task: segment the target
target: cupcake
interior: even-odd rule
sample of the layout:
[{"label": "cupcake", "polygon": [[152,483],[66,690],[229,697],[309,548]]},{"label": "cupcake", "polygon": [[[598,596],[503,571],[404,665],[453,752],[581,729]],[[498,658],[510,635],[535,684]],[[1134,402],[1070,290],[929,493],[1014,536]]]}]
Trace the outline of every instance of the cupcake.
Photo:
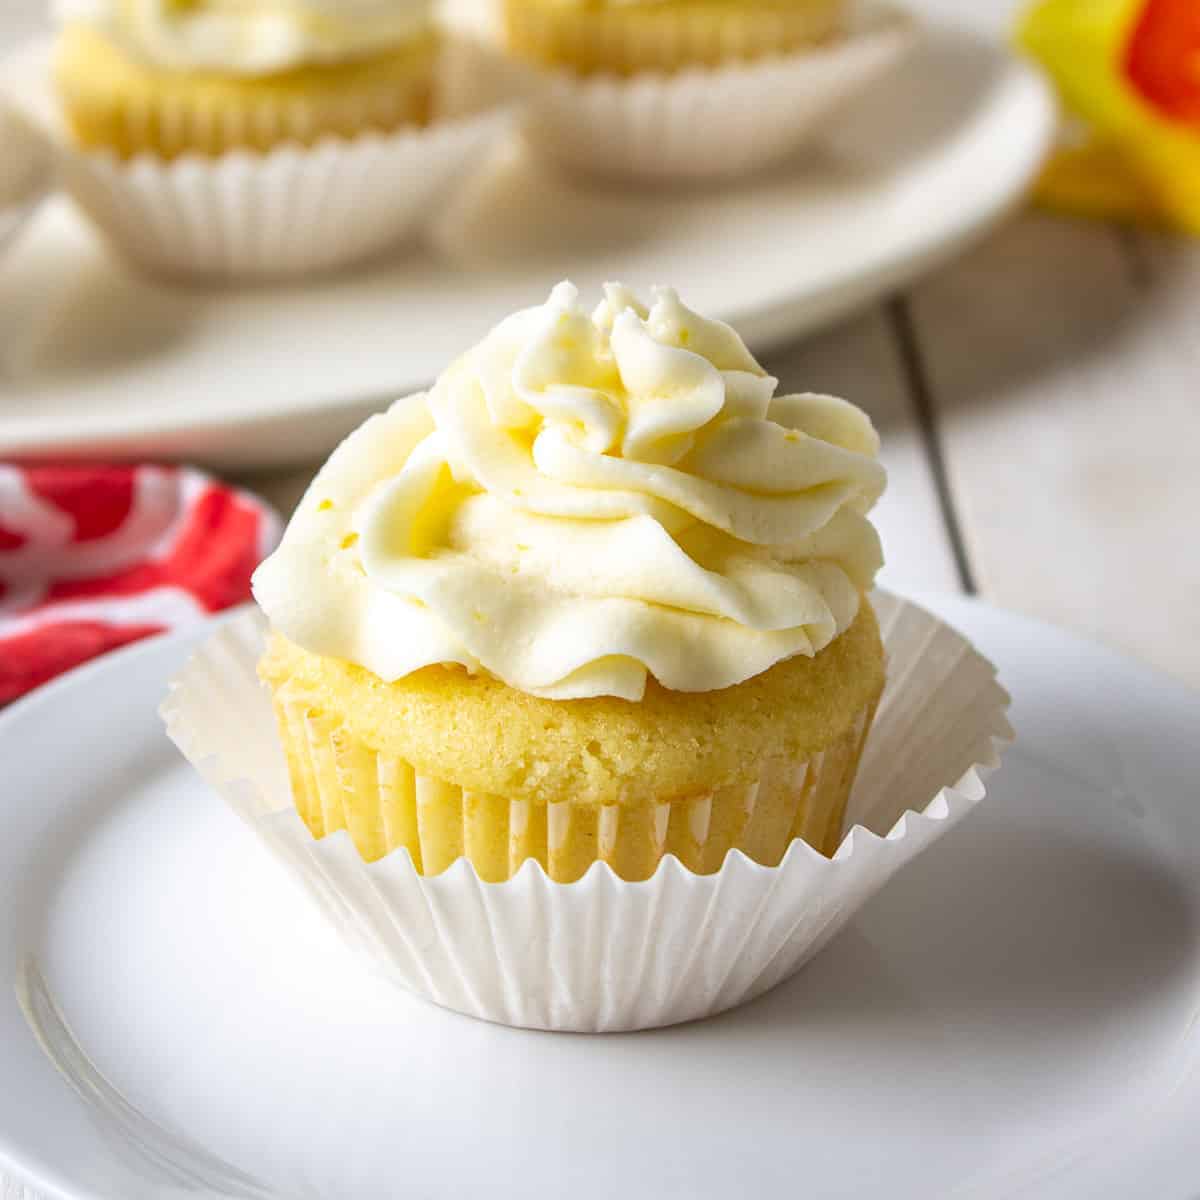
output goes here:
[{"label": "cupcake", "polygon": [[504,0],[504,20],[506,44],[519,56],[550,67],[561,67],[582,74],[597,72],[629,76],[644,71],[670,72],[692,67],[719,67],[733,62],[750,61],[802,50],[834,38],[843,30],[844,0],[623,0]]},{"label": "cupcake", "polygon": [[732,328],[690,311],[670,289],[657,292],[649,308],[620,285],[609,285],[593,314],[565,282],[541,306],[513,314],[443,373],[429,393],[407,397],[351,434],[316,476],[277,550],[256,572],[253,589],[272,629],[258,672],[270,689],[296,807],[314,839],[345,829],[365,862],[405,849],[419,872],[432,877],[464,856],[483,881],[506,881],[532,858],[557,882],[571,882],[602,861],[624,880],[648,879],[668,854],[696,875],[718,872],[732,849],[765,866],[777,865],[797,838],[828,856],[842,839],[847,800],[886,674],[879,630],[866,595],[883,560],[868,513],[885,486],[875,431],[859,408],[825,395],[782,395]]},{"label": "cupcake", "polygon": [[446,190],[476,171],[509,117],[484,93],[451,114],[443,102],[443,47],[432,21],[429,0],[59,0],[61,26],[49,64],[31,58],[14,90],[57,147],[64,182],[73,197],[114,245],[132,260],[161,274],[216,277],[282,277],[342,265],[375,255],[424,226]]},{"label": "cupcake", "polygon": [[521,67],[533,106],[525,133],[535,150],[569,166],[595,172],[647,178],[699,178],[739,174],[781,159],[826,125],[843,102],[875,79],[909,44],[912,29],[902,13],[878,6],[853,9],[842,0],[529,0],[502,0],[499,40],[502,52]]},{"label": "cupcake", "polygon": [[325,137],[351,138],[371,130],[387,132],[405,125],[421,125],[429,116],[437,49],[428,0],[188,0],[59,0],[63,26],[55,58],[55,79],[74,137],[83,147],[108,149],[125,158],[144,152],[165,159],[188,153],[216,155],[238,148],[266,151],[285,143],[311,145]]},{"label": "cupcake", "polygon": [[614,284],[591,315],[565,283],[541,306],[511,316],[449,368],[428,393],[407,397],[351,434],[316,477],[278,548],[252,580],[260,607],[216,628],[172,681],[162,712],[170,738],[315,905],[330,926],[383,977],[444,1007],[507,1025],[590,1032],[640,1029],[706,1017],[763,994],[816,954],[889,879],[975,807],[1010,731],[995,670],[958,633],[915,605],[870,588],[882,555],[867,514],[885,484],[871,422],[853,405],[822,395],[782,395],[730,327],[694,314],[666,289],[648,307]]}]

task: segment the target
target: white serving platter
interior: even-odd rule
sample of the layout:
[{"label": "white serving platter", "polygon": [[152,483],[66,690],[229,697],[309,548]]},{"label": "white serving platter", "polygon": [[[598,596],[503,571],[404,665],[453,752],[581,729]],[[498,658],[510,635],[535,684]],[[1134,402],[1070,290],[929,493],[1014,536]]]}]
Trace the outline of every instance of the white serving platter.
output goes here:
[{"label": "white serving platter", "polygon": [[1018,201],[1042,158],[1055,124],[1053,104],[1041,78],[1000,46],[972,34],[931,25],[906,62],[850,111],[824,142],[783,167],[729,187],[625,188],[566,176],[511,147],[501,148],[473,186],[441,214],[431,237],[365,269],[297,284],[226,289],[166,284],[138,276],[112,255],[63,199],[50,203],[0,262],[0,454],[182,457],[226,467],[280,465],[319,456],[368,413],[399,394],[423,385],[509,310],[540,302],[556,280],[570,276],[590,294],[615,277],[643,289],[657,282],[676,285],[694,308],[735,322],[759,351],[823,325],[925,272],[987,229]]}]

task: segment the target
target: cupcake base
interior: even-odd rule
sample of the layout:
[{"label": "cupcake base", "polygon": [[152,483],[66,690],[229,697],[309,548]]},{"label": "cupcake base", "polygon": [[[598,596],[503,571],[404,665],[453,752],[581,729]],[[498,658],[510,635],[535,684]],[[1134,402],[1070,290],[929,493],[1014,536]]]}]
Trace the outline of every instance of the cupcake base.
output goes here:
[{"label": "cupcake base", "polygon": [[153,274],[175,279],[230,280],[281,280],[351,265],[388,251],[423,230],[437,213],[437,204],[451,187],[469,185],[490,149],[511,125],[511,111],[494,110],[383,135],[367,134],[347,142],[334,138],[314,147],[282,146],[265,155],[239,150],[214,158],[188,156],[168,163],[146,156],[127,162],[108,154],[61,147],[58,156],[61,180],[74,200],[122,255]]},{"label": "cupcake base", "polygon": [[757,781],[696,796],[646,804],[579,805],[568,802],[541,804],[472,792],[423,774],[398,757],[373,751],[302,691],[285,683],[275,694],[274,704],[296,809],[315,838],[346,829],[362,857],[370,863],[404,847],[420,873],[435,876],[464,856],[486,882],[503,882],[533,858],[555,882],[574,882],[598,859],[629,881],[649,878],[668,854],[699,875],[717,871],[733,848],[765,866],[776,866],[793,839],[800,838],[827,855],[841,842],[844,812],[875,706],[870,703],[824,751],[806,760],[765,764]]},{"label": "cupcake base", "polygon": [[631,75],[644,71],[670,72],[690,67],[710,67],[790,53],[834,38],[842,30],[843,0],[753,0],[749,3],[676,0],[648,5],[578,6],[540,0],[508,0],[505,10],[505,32],[508,49],[516,55],[550,68],[565,68],[582,75],[600,73]]},{"label": "cupcake base", "polygon": [[528,98],[528,113],[523,128],[526,142],[536,154],[574,171],[619,179],[658,180],[709,180],[736,177],[783,160],[831,129],[842,107],[891,69],[916,42],[916,27],[905,11],[883,3],[863,5],[836,39],[747,61],[732,59],[715,66],[696,65],[677,71],[644,71],[630,76],[614,72],[585,73],[530,60],[506,59],[481,40],[465,41],[459,67],[449,85],[462,102],[469,102],[477,90],[502,86]]},{"label": "cupcake base", "polygon": [[419,874],[405,849],[366,864],[345,830],[314,840],[293,807],[270,700],[254,675],[263,644],[263,621],[254,613],[230,622],[205,643],[173,683],[163,711],[169,734],[206,780],[229,803],[347,941],[389,980],[437,1004],[490,1021],[543,1029],[607,1032],[646,1028],[704,1017],[747,1001],[787,978],[832,938],[898,869],[946,832],[984,797],[981,775],[998,764],[998,745],[1012,738],[1004,713],[1009,702],[990,665],[957,633],[915,605],[875,593],[891,673],[862,760],[847,819],[853,826],[831,859],[796,839],[777,867],[762,867],[735,849],[715,874],[696,875],[669,854],[647,882],[626,883],[599,861],[575,884],[557,884],[531,859],[505,884],[486,883],[464,858],[435,878]]},{"label": "cupcake base", "polygon": [[[62,186],[118,252],[146,271],[173,279],[234,280],[279,280],[349,265],[386,251],[423,229],[438,211],[437,204],[449,188],[470,186],[494,144],[504,140],[516,114],[495,88],[476,88],[471,97],[439,104],[429,124],[403,127],[389,134],[368,131],[354,138],[329,137],[314,146],[283,144],[267,152],[240,148],[220,155],[186,154],[169,161],[149,153],[127,160],[108,150],[85,150],[77,144],[53,80],[53,46],[38,39],[9,60],[4,90],[27,123],[41,136],[55,160]],[[444,47],[440,65],[461,59],[452,43]]]},{"label": "cupcake base", "polygon": [[351,138],[373,131],[386,133],[407,125],[422,125],[430,116],[438,43],[430,34],[381,56],[344,65],[302,68],[266,77],[244,78],[160,70],[135,61],[105,38],[85,28],[69,26],[61,34],[55,57],[55,80],[76,144],[85,149],[105,150],[124,159],[148,153],[166,161],[185,154],[219,155],[238,149],[266,152],[281,144],[312,145],[327,137]]}]

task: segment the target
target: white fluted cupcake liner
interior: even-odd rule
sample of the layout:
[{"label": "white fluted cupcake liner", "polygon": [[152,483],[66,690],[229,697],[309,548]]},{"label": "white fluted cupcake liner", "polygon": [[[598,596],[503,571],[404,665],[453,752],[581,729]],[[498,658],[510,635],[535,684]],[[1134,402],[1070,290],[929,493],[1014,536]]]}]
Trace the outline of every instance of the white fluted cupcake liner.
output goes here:
[{"label": "white fluted cupcake liner", "polygon": [[5,66],[5,89],[38,126],[53,148],[63,187],[120,252],[147,270],[174,276],[218,278],[284,278],[348,265],[387,250],[435,219],[439,200],[448,189],[479,171],[491,147],[506,134],[516,114],[511,107],[483,102],[471,109],[462,105],[426,126],[404,128],[388,134],[368,133],[349,140],[329,138],[309,147],[289,143],[267,153],[236,150],[213,157],[187,154],[169,162],[144,154],[126,162],[109,153],[79,149],[71,143],[49,77],[49,48],[41,42]]},{"label": "white fluted cupcake liner", "polygon": [[506,122],[504,116],[491,114],[383,136],[366,135],[348,142],[327,141],[314,148],[285,147],[262,156],[237,151],[214,159],[187,158],[164,164],[145,157],[127,164],[106,155],[69,153],[62,156],[62,180],[76,201],[124,255],[149,268],[171,274],[224,277],[287,277],[354,263],[389,248],[423,226],[434,214],[437,200],[463,173],[470,173]]},{"label": "white fluted cupcake liner", "polygon": [[[764,60],[709,69],[691,69],[672,74],[642,73],[629,77],[583,76],[564,70],[491,66],[491,71],[508,70],[530,102],[524,126],[525,139],[535,151],[568,167],[598,174],[645,179],[709,179],[745,173],[778,162],[827,129],[841,107],[875,81],[904,55],[916,38],[912,20],[898,9],[876,7],[862,13],[839,39],[806,50]],[[488,77],[485,64],[473,75],[476,82]]]},{"label": "white fluted cupcake liner", "polygon": [[319,838],[346,828],[363,859],[371,862],[404,847],[424,876],[438,875],[465,854],[481,877],[494,883],[509,878],[532,856],[559,882],[574,882],[598,857],[624,880],[650,877],[664,856],[671,853],[693,872],[709,873],[720,868],[729,849],[736,847],[756,861],[775,865],[795,836],[830,854],[840,841],[846,805],[874,708],[866,705],[842,735],[810,758],[764,762],[753,782],[645,804],[575,805],[565,800],[544,805],[471,791],[423,773],[398,756],[374,750],[357,739],[317,698],[293,681],[276,687],[273,699],[279,731],[289,764],[291,796],[308,829]]},{"label": "white fluted cupcake liner", "polygon": [[434,878],[419,875],[405,849],[368,865],[344,829],[317,841],[308,832],[292,803],[269,694],[254,675],[265,628],[257,613],[230,622],[199,650],[173,682],[162,710],[169,734],[200,773],[308,890],[343,936],[394,982],[438,1004],[490,1021],[545,1029],[607,1032],[652,1027],[703,1017],[745,1002],[787,978],[832,938],[897,870],[941,836],[984,797],[983,772],[998,765],[998,746],[1012,737],[1005,715],[1008,699],[989,664],[956,632],[915,605],[885,594],[874,597],[889,658],[889,679],[864,753],[849,815],[850,830],[831,859],[797,839],[777,868],[762,867],[734,850],[715,874],[695,875],[669,855],[649,881],[625,883],[601,862],[575,883],[554,883],[533,860],[505,883],[484,883],[463,858]]}]

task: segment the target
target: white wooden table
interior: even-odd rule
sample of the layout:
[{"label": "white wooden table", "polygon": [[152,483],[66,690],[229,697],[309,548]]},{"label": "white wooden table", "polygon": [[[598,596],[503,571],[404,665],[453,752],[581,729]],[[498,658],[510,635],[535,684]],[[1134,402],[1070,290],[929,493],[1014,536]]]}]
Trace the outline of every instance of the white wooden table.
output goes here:
[{"label": "white wooden table", "polygon": [[[1200,687],[1200,244],[1027,212],[934,277],[833,330],[765,361],[785,389],[829,391],[849,397],[870,411],[883,435],[890,488],[877,513],[889,561],[881,582],[896,589],[963,591],[1084,633]],[[982,25],[1000,35],[1010,24],[1016,0],[913,0],[914,7]],[[41,0],[5,0],[0,9],[0,47],[39,24]],[[240,478],[288,510],[311,474],[310,470]],[[0,1180],[1,1200],[27,1200],[20,1186]]]}]

